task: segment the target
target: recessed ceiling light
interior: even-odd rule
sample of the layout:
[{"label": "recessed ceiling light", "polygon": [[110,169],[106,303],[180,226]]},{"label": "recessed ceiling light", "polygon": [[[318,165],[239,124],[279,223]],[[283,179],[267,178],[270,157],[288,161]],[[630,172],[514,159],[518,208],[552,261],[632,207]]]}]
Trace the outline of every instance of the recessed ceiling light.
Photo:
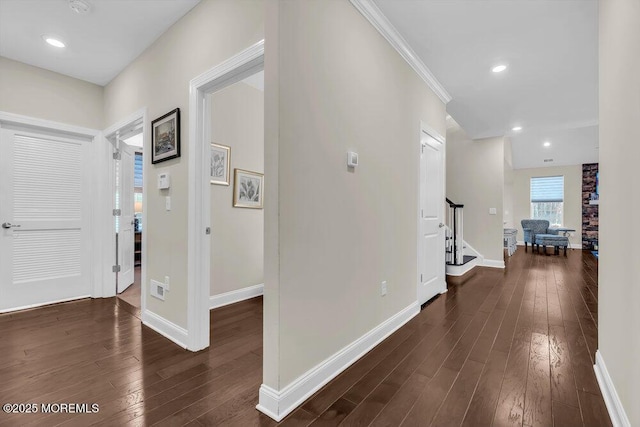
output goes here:
[{"label": "recessed ceiling light", "polygon": [[542,144],[546,147],[552,146],[550,145],[552,144],[548,141],[547,141]]},{"label": "recessed ceiling light", "polygon": [[59,48],[63,48],[66,46],[65,43],[55,38],[48,36],[43,36],[43,38],[45,41],[47,43],[52,46]]},{"label": "recessed ceiling light", "polygon": [[521,131],[522,129],[522,127],[520,126],[516,126],[512,128],[512,131]]},{"label": "recessed ceiling light", "polygon": [[499,64],[501,65],[494,66],[492,69],[492,72],[497,73],[499,73],[505,71],[507,68],[507,66],[503,64]]}]

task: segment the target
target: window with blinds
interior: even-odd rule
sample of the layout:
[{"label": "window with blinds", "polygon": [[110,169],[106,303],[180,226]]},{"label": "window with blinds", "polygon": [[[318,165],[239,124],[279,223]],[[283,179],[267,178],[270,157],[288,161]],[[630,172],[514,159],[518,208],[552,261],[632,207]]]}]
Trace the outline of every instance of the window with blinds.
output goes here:
[{"label": "window with blinds", "polygon": [[545,219],[549,221],[551,226],[562,226],[563,222],[564,194],[564,176],[550,176],[546,177],[531,177],[530,185],[531,219]]},{"label": "window with blinds", "polygon": [[137,189],[142,189],[143,185],[143,158],[142,153],[136,152],[134,160],[134,187]]}]

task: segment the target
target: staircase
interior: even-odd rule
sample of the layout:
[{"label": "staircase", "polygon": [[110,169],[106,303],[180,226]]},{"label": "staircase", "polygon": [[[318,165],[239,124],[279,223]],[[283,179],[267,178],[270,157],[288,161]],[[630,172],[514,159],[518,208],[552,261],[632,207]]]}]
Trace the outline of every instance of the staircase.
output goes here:
[{"label": "staircase", "polygon": [[[478,253],[464,242],[463,233],[463,213],[464,205],[455,203],[446,198],[448,206],[447,215],[447,225],[445,229],[445,250],[446,274],[452,276],[460,276],[466,273],[478,264]],[[471,252],[476,255],[464,253]]]}]

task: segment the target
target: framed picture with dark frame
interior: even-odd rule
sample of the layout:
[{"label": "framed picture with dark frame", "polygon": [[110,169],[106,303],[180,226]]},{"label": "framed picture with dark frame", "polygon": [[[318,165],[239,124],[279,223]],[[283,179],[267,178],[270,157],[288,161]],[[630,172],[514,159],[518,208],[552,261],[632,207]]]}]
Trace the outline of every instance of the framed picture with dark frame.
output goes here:
[{"label": "framed picture with dark frame", "polygon": [[263,183],[264,179],[264,175],[260,173],[248,171],[236,168],[234,171],[234,181],[233,204],[234,207],[261,209],[263,208],[263,201],[264,187]]},{"label": "framed picture with dark frame", "polygon": [[180,112],[178,107],[176,109],[152,121],[151,128],[152,126],[152,164],[161,162],[175,158],[180,157]]},{"label": "framed picture with dark frame", "polygon": [[229,186],[230,182],[230,147],[218,144],[211,143],[210,160],[210,184],[223,185]]}]

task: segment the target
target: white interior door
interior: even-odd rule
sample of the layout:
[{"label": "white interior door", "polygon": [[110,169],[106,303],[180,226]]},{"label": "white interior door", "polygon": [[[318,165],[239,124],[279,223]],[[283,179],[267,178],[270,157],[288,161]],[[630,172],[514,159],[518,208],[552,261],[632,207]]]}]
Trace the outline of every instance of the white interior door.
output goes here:
[{"label": "white interior door", "polygon": [[91,178],[85,165],[89,158],[90,141],[4,128],[0,133],[0,224],[0,312],[82,297],[90,296],[89,233],[90,220],[89,187]]},{"label": "white interior door", "polygon": [[421,305],[436,295],[446,290],[444,253],[445,249],[444,240],[443,215],[444,209],[444,161],[443,144],[427,134],[423,131],[421,139],[420,182],[419,253],[419,273],[418,298]]},{"label": "white interior door", "polygon": [[133,147],[121,142],[120,146],[121,158],[119,168],[119,201],[121,213],[119,220],[118,243],[118,264],[121,268],[118,274],[117,287],[118,294],[127,289],[134,281],[134,259],[135,255],[134,250],[135,243],[134,214],[134,174],[135,152]]}]

